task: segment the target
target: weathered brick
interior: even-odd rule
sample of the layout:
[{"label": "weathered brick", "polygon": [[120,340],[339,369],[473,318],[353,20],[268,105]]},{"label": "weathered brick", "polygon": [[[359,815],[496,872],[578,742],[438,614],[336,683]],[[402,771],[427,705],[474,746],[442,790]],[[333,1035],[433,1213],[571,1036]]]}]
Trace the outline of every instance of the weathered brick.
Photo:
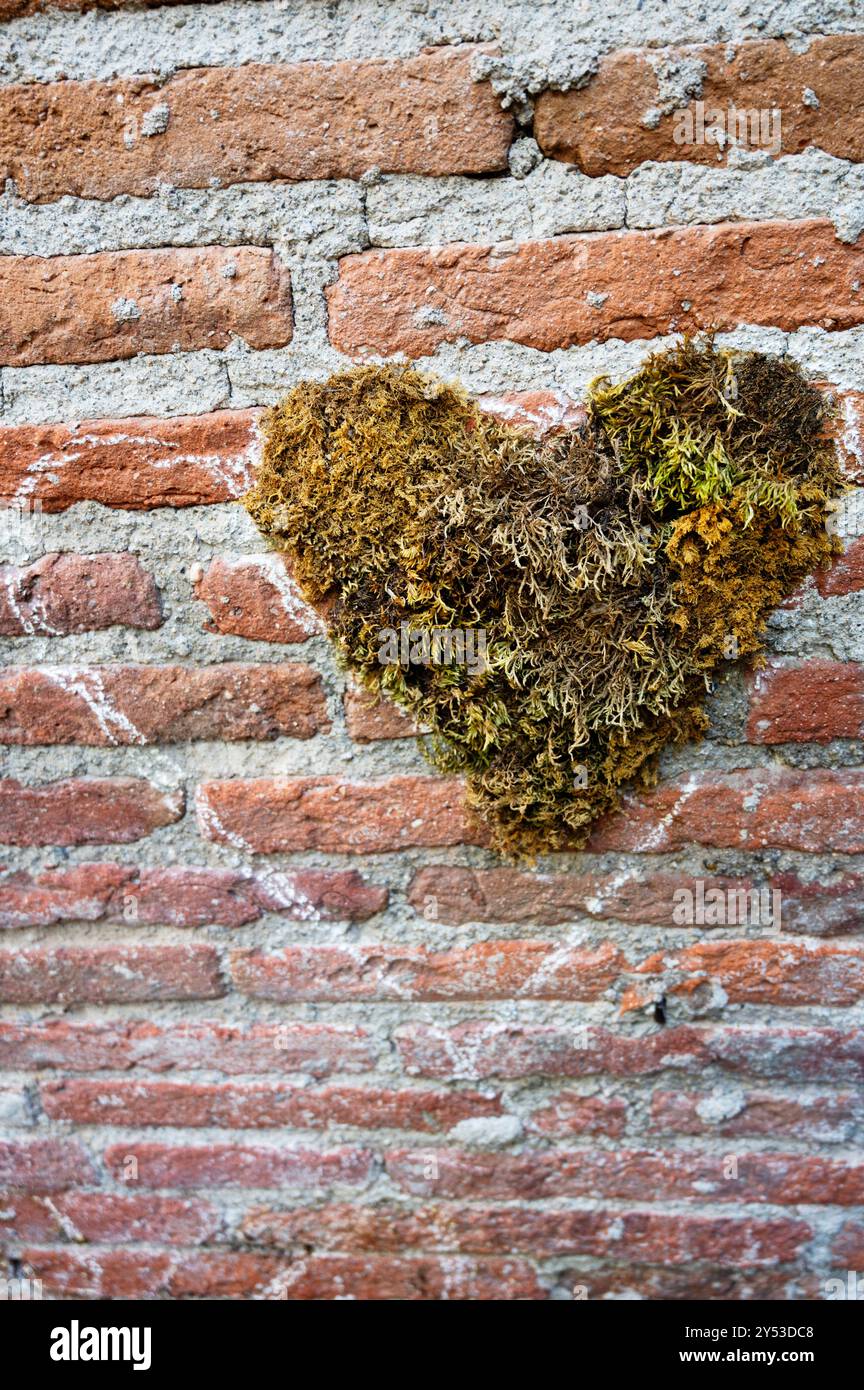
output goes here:
[{"label": "weathered brick", "polygon": [[[724,894],[723,906],[696,925],[723,930],[727,924],[767,926],[764,914],[767,901],[771,921],[786,933],[830,936],[859,931],[864,920],[864,877],[851,872],[804,880],[789,871],[767,877],[693,876],[670,872],[589,874],[528,872],[515,869],[470,869],[446,866],[428,866],[416,872],[408,888],[408,900],[426,919],[453,924],[507,922],[558,925],[586,917],[671,928],[688,926],[681,913],[682,892],[689,892],[694,905],[700,892],[709,903],[712,892]],[[775,901],[779,907],[776,923],[772,921]]]},{"label": "weathered brick", "polygon": [[290,946],[273,955],[254,950],[237,950],[231,953],[232,976],[237,989],[253,997],[288,1002],[299,1001],[497,999],[526,998],[588,1000],[600,998],[627,966],[622,954],[607,943],[595,949],[564,948],[547,942],[499,940],[436,953],[421,947],[393,947],[384,945]]},{"label": "weathered brick", "polygon": [[[832,1248],[832,1256],[840,1265],[848,1270],[860,1271],[864,1265],[864,1223],[857,1221],[850,1221],[845,1223],[835,1239]],[[860,1272],[858,1276],[859,1286],[861,1277]]]},{"label": "weathered brick", "polygon": [[80,1124],[192,1127],[213,1126],[232,1129],[267,1128],[325,1129],[335,1125],[366,1129],[397,1129],[440,1134],[465,1119],[500,1115],[500,1097],[476,1092],[420,1089],[385,1090],[377,1087],[329,1086],[321,1088],[295,1087],[281,1083],[207,1084],[173,1081],[67,1079],[44,1081],[40,1087],[41,1103],[48,1117]]},{"label": "weathered brick", "polygon": [[259,451],[256,411],[223,411],[163,420],[149,417],[85,421],[78,425],[44,424],[0,427],[0,498],[5,506],[39,504],[44,512],[60,511],[80,501],[97,501],[106,506],[136,510],[157,507],[182,507],[225,502],[240,496],[251,484],[253,466]]},{"label": "weathered brick", "polygon": [[201,1298],[314,1301],[340,1299],[409,1301],[544,1299],[548,1296],[530,1263],[515,1259],[461,1259],[457,1261],[420,1257],[398,1257],[331,1254],[287,1257],[241,1252],[196,1251],[171,1254],[97,1247],[89,1251],[25,1247],[22,1252],[26,1264],[55,1297],[94,1299]]},{"label": "weathered brick", "polygon": [[184,799],[182,792],[162,792],[142,778],[74,778],[36,786],[27,786],[13,779],[0,780],[0,843],[24,846],[128,843],[143,838],[159,828],[177,821],[183,815]]},{"label": "weathered brick", "polygon": [[57,1242],[76,1241],[126,1244],[141,1242],[177,1245],[194,1245],[219,1238],[222,1223],[218,1211],[206,1202],[149,1194],[145,1197],[104,1192],[71,1192],[47,1196],[41,1193],[23,1195],[3,1190],[0,1194],[0,1236],[7,1231],[18,1241]]},{"label": "weathered brick", "polygon": [[155,1000],[213,999],[225,994],[216,950],[209,946],[64,946],[47,949],[39,947],[0,952],[0,1000],[4,1003],[53,1003],[65,1005],[137,1002]]},{"label": "weathered brick", "polygon": [[747,223],[565,236],[546,241],[492,246],[460,244],[441,248],[374,250],[344,257],[338,280],[328,290],[331,342],[351,355],[406,353],[411,358],[430,354],[442,343],[465,339],[472,343],[504,339],[546,351],[613,337],[628,340],[708,328],[732,329],[740,323],[766,324],[789,330],[811,323],[826,329],[847,329],[864,322],[864,297],[850,288],[864,277],[864,246],[840,244],[830,221],[805,220]]},{"label": "weathered brick", "polygon": [[722,848],[750,849],[779,848],[819,852],[856,853],[864,851],[864,774],[860,770],[749,769],[727,773],[692,773],[683,781],[664,781],[647,794],[625,797],[620,810],[603,820],[591,838],[588,848],[599,851],[661,852],[695,843]]},{"label": "weathered brick", "polygon": [[[667,994],[692,996],[702,987],[721,987],[731,1003],[763,1003],[786,1007],[791,1005],[852,1006],[864,995],[864,947],[852,945],[809,944],[776,939],[768,941],[742,940],[701,942],[681,949],[656,952],[635,969],[639,975],[663,975]],[[647,990],[637,987],[626,996],[621,1009],[639,1009],[656,996],[656,989]]]},{"label": "weathered brick", "polygon": [[673,1221],[652,1211],[568,1210],[527,1207],[466,1206],[455,1203],[438,1203],[413,1209],[392,1203],[361,1207],[345,1204],[280,1211],[261,1208],[248,1212],[241,1225],[245,1236],[259,1244],[290,1249],[313,1245],[316,1249],[380,1251],[414,1249],[476,1255],[522,1253],[542,1258],[570,1255],[680,1265],[703,1259],[751,1268],[795,1258],[813,1233],[805,1221],[786,1219],[723,1218],[677,1215]]},{"label": "weathered brick", "polygon": [[0,1140],[0,1186],[31,1191],[52,1192],[97,1181],[94,1166],[87,1152],[79,1142],[47,1138],[28,1141]]},{"label": "weathered brick", "polygon": [[417,727],[407,714],[391,701],[382,696],[378,696],[357,687],[349,687],[344,696],[344,708],[347,730],[351,738],[362,743],[382,740],[414,737],[418,732]]},{"label": "weathered brick", "polygon": [[702,1028],[681,1025],[641,1036],[592,1027],[575,1030],[547,1025],[470,1022],[449,1027],[417,1023],[399,1025],[392,1033],[404,1068],[409,1075],[467,1079],[592,1076],[604,1073],[625,1077],[654,1075],[669,1070],[702,1076],[710,1065],[721,1071],[784,1082],[858,1084],[864,1076],[864,1041],[858,1032],[826,1028]]},{"label": "weathered brick", "polygon": [[520,1154],[480,1153],[451,1149],[389,1151],[385,1156],[386,1171],[399,1189],[416,1196],[525,1200],[561,1197],[605,1197],[621,1199],[686,1200],[780,1204],[856,1205],[864,1192],[864,1166],[805,1155],[768,1153],[736,1154],[731,1165],[727,1154],[674,1150],[533,1151]]},{"label": "weathered brick", "polygon": [[836,559],[830,566],[816,571],[814,577],[818,592],[825,598],[859,592],[864,588],[864,537],[855,537],[848,544],[843,554]]},{"label": "weathered brick", "polygon": [[60,636],[122,625],[152,630],[162,624],[162,615],[158,592],[153,577],[132,554],[106,554],[88,555],[50,553],[24,568],[11,565],[0,566],[0,636],[31,635]]},{"label": "weathered brick", "polygon": [[613,1137],[621,1136],[626,1126],[628,1108],[623,1100],[616,1098],[610,1099],[594,1096],[585,1096],[577,1093],[559,1092],[553,1099],[535,1108],[526,1124],[526,1128],[529,1132],[558,1137],[580,1134],[604,1134]]},{"label": "weathered brick", "polygon": [[189,866],[153,868],[94,862],[73,867],[49,868],[35,875],[21,871],[0,876],[0,929],[44,926],[73,921],[95,921],[190,927],[212,924],[240,928],[269,912],[301,921],[334,920],[365,921],[388,905],[388,889],[367,883],[355,870],[300,869],[256,875],[231,870]]},{"label": "weathered brick", "polygon": [[201,832],[209,839],[256,853],[292,852],[313,849],[353,853],[368,853],[409,848],[483,842],[484,832],[472,824],[463,803],[463,788],[459,780],[420,776],[396,776],[375,781],[355,782],[332,776],[325,777],[238,779],[202,783],[196,801]]},{"label": "weathered brick", "polygon": [[41,1280],[46,1291],[55,1299],[136,1299],[153,1298],[167,1293],[175,1257],[168,1252],[96,1246],[85,1251],[66,1247],[54,1248],[23,1246],[20,1253],[25,1267],[36,1278]]},{"label": "weathered brick", "polygon": [[259,641],[290,643],[305,641],[309,636],[324,631],[320,619],[305,602],[287,570],[284,558],[278,554],[220,557],[212,561],[195,586],[195,596],[206,604],[211,615],[203,626],[211,632],[235,635]]},{"label": "weathered brick", "polygon": [[174,1069],[216,1071],[229,1075],[287,1073],[300,1072],[319,1079],[334,1073],[362,1073],[376,1066],[378,1047],[362,1028],[309,1023],[263,1024],[242,1027],[217,1021],[159,1024],[141,1019],[73,1023],[59,1018],[37,1022],[0,1022],[0,1064],[14,1068],[80,1072],[105,1071],[164,1073]]},{"label": "weathered brick", "polygon": [[428,174],[488,173],[505,170],[513,123],[489,85],[472,81],[471,60],[476,48],[442,47],[406,59],[194,68],[179,72],[160,85],[147,78],[7,86],[0,93],[0,178],[14,178],[22,197],[42,202],[67,194],[104,199],[125,193],[150,195],[165,181],[177,187],[209,188],[216,170],[223,185],[246,181],[357,178],[374,165],[383,171]]},{"label": "weathered brick", "polygon": [[227,663],[200,667],[131,665],[11,668],[0,674],[0,743],[29,745],[72,744],[95,746],[184,742],[188,740],[224,740],[269,739],[281,736],[308,738],[330,726],[319,674],[305,664],[254,665]]},{"label": "weathered brick", "polygon": [[129,251],[54,257],[0,256],[0,365],[25,366],[43,363],[90,363],[181,350],[224,348],[238,335],[252,348],[282,347],[292,340],[290,275],[272,250],[255,247],[205,247]]},{"label": "weathered brick", "polygon": [[497,417],[518,428],[524,429],[537,437],[558,433],[578,427],[587,419],[585,405],[557,389],[505,392],[501,395],[484,394],[478,397],[478,404],[482,410]]},{"label": "weathered brick", "polygon": [[747,737],[753,743],[815,742],[860,737],[864,728],[864,665],[823,660],[801,663],[773,663],[752,677]]},{"label": "weathered brick", "polygon": [[[724,44],[702,45],[670,50],[624,50],[604,57],[595,76],[585,86],[565,92],[545,91],[536,101],[534,134],[546,156],[573,162],[588,175],[627,174],[644,161],[685,160],[717,166],[736,142],[718,145],[716,139],[676,144],[675,131],[683,129],[677,113],[687,108],[695,119],[695,101],[702,101],[705,127],[716,123],[718,110],[725,130],[730,106],[742,114],[781,110],[780,130],[769,120],[763,132],[748,123],[748,135],[737,142],[747,148],[768,148],[773,156],[801,153],[811,145],[843,159],[864,161],[864,39],[859,34],[812,37],[805,52],[795,52],[782,39],[747,41],[730,48]],[[659,69],[682,61],[705,65],[697,96],[688,102],[685,97],[671,110],[662,106]],[[657,112],[657,121],[646,119],[646,113]],[[803,99],[808,88],[817,100]]]},{"label": "weathered brick", "polygon": [[660,1091],[654,1093],[651,1104],[651,1128],[661,1132],[694,1135],[716,1134],[726,1137],[751,1137],[804,1139],[819,1143],[843,1143],[853,1140],[856,1126],[862,1115],[862,1104],[854,1093],[824,1094],[799,1099],[794,1095],[772,1092],[740,1092],[735,1099],[734,1113],[729,1114],[724,1107],[724,1094],[715,1099],[711,1092]]},{"label": "weathered brick", "polygon": [[188,1188],[238,1186],[291,1188],[305,1190],[341,1185],[361,1188],[368,1183],[373,1157],[364,1149],[347,1147],[324,1152],[310,1148],[253,1146],[231,1143],[192,1146],[134,1142],[112,1145],[104,1151],[104,1162],[115,1179],[137,1183],[145,1187]]}]

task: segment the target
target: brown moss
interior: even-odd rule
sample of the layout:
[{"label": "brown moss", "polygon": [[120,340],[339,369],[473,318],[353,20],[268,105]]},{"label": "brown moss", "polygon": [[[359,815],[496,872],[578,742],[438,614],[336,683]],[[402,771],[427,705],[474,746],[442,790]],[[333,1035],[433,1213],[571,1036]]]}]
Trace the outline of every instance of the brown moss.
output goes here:
[{"label": "brown moss", "polygon": [[[361,367],[320,384],[304,383],[267,416],[264,459],[245,505],[271,543],[288,554],[303,592],[323,612],[343,660],[370,687],[383,690],[431,730],[428,753],[438,767],[466,777],[468,803],[490,824],[496,846],[517,855],[584,843],[596,818],[615,806],[623,786],[652,780],[659,751],[670,741],[699,737],[707,724],[702,706],[711,671],[730,654],[730,637],[741,655],[757,651],[766,615],[832,548],[824,529],[824,504],[841,486],[833,453],[824,442],[825,402],[791,363],[750,354],[719,353],[709,340],[654,356],[624,385],[594,384],[586,424],[541,442],[482,413],[463,392],[401,367]],[[417,661],[381,665],[382,633],[401,627],[415,635],[439,629],[486,634],[485,666]]]}]

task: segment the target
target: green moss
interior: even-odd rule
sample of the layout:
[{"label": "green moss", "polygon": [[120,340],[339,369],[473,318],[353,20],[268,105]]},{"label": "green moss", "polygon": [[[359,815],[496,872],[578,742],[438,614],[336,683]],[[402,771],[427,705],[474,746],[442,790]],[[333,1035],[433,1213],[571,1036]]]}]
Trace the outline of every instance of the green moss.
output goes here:
[{"label": "green moss", "polygon": [[[596,818],[616,805],[622,786],[653,781],[657,754],[667,742],[699,737],[706,725],[703,703],[712,670],[731,654],[756,653],[767,613],[833,550],[823,524],[826,503],[842,486],[832,446],[825,440],[826,402],[790,361],[718,351],[706,340],[649,357],[637,375],[621,385],[594,382],[583,426],[540,441],[483,413],[463,392],[401,367],[361,367],[320,384],[304,383],[267,415],[264,460],[245,505],[273,546],[289,555],[296,580],[324,617],[344,661],[370,688],[381,689],[431,729],[428,752],[438,767],[466,777],[468,801],[491,827],[494,845],[517,856],[584,843]],[[485,664],[381,664],[382,633],[404,625],[414,634],[447,628],[486,634]]]}]

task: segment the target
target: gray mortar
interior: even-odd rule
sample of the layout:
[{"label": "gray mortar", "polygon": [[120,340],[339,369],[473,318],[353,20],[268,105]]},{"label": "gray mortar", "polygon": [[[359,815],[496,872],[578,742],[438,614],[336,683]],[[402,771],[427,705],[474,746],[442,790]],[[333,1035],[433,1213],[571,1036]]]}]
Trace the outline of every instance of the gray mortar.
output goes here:
[{"label": "gray mortar", "polygon": [[83,14],[49,12],[8,22],[0,35],[0,70],[6,83],[153,73],[166,76],[180,68],[211,65],[409,56],[428,45],[483,42],[496,43],[504,60],[496,69],[495,80],[504,99],[517,103],[549,82],[566,87],[582,80],[590,55],[620,47],[674,45],[771,37],[803,40],[815,33],[861,32],[862,18],[857,0],[776,0],[767,7],[750,0],[734,0],[713,12],[698,0],[609,0],[599,15],[595,5],[574,6],[571,0],[548,0],[527,6],[520,0],[469,0],[431,5],[413,0],[348,0],[316,9],[311,22],[308,0],[235,0],[226,4],[168,7],[151,11],[93,11]]}]

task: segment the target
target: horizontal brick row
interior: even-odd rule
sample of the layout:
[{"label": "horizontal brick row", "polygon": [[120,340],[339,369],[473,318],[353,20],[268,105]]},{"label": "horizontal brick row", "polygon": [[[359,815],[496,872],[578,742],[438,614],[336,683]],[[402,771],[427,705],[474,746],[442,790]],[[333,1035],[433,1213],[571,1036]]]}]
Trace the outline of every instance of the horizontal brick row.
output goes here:
[{"label": "horizontal brick row", "polygon": [[428,866],[417,871],[408,885],[407,899],[426,920],[452,924],[508,922],[555,926],[584,917],[669,928],[692,926],[722,929],[742,925],[775,926],[788,933],[829,936],[858,931],[864,923],[864,876],[841,872],[805,880],[790,872],[772,874],[763,880],[708,874],[700,878],[679,872],[549,873],[508,868],[470,869],[447,866]]},{"label": "horizontal brick row", "polygon": [[542,1258],[570,1255],[672,1265],[704,1260],[752,1267],[794,1259],[813,1232],[805,1221],[790,1219],[731,1218],[722,1219],[684,1214],[674,1219],[648,1211],[560,1210],[437,1202],[410,1208],[389,1202],[367,1207],[346,1204],[282,1211],[263,1208],[248,1213],[241,1226],[246,1237],[256,1243],[286,1250],[308,1244],[327,1250],[395,1251],[414,1248],[470,1254],[505,1254],[516,1252]]},{"label": "horizontal brick row", "polygon": [[404,1301],[455,1299],[468,1301],[542,1299],[549,1297],[533,1266],[523,1259],[502,1258],[453,1260],[422,1256],[302,1255],[292,1258],[257,1253],[205,1251],[159,1252],[96,1247],[89,1251],[24,1246],[21,1254],[29,1270],[59,1297],[94,1299],[190,1298],[265,1299],[313,1301],[343,1298]]},{"label": "horizontal brick row", "polygon": [[58,1018],[33,1023],[0,1021],[0,1065],[7,1068],[88,1072],[92,1071],[162,1073],[176,1069],[218,1071],[227,1076],[300,1073],[321,1079],[333,1073],[363,1073],[375,1067],[379,1059],[379,1045],[361,1028],[309,1023],[234,1025],[217,1020],[189,1023],[116,1018],[90,1022],[71,1022]]},{"label": "horizontal brick row", "polygon": [[433,1133],[445,1132],[462,1121],[500,1115],[500,1097],[471,1091],[332,1086],[316,1089],[269,1082],[254,1084],[198,1084],[170,1081],[89,1080],[72,1077],[40,1084],[40,1101],[49,1118],[87,1125],[156,1126],[187,1127],[324,1129],[337,1125],[366,1129],[396,1129]]},{"label": "horizontal brick row", "polygon": [[519,1154],[473,1153],[462,1150],[398,1150],[385,1153],[386,1172],[401,1191],[417,1196],[518,1200],[563,1197],[609,1198],[644,1201],[647,1192],[652,1199],[766,1203],[777,1204],[857,1205],[864,1192],[864,1166],[804,1155],[760,1153],[729,1155],[688,1150],[662,1151],[618,1148],[614,1151],[543,1151]]},{"label": "horizontal brick row", "polygon": [[28,566],[0,565],[0,636],[36,635],[61,636],[103,629],[116,625],[145,629],[157,629],[162,623],[161,603],[154,579],[133,554],[109,553],[89,555],[48,553]]},{"label": "horizontal brick row", "polygon": [[225,347],[237,336],[254,349],[287,346],[293,333],[290,275],[273,251],[256,247],[210,247],[132,251],[57,257],[0,257],[0,365],[25,366],[47,363],[93,363],[175,351]]},{"label": "horizontal brick row", "polygon": [[0,1002],[18,1004],[56,1004],[65,1006],[169,1000],[203,1000],[219,998],[227,992],[215,947],[197,945],[67,946],[0,951]]},{"label": "horizontal brick row", "polygon": [[[408,775],[352,782],[336,776],[233,779],[201,783],[197,793],[197,818],[203,837],[253,854],[317,850],[352,854],[396,851],[408,848],[485,843],[486,834],[465,809],[462,784],[455,779]],[[862,773],[856,769],[750,769],[731,773],[693,773],[682,781],[666,781],[647,793],[625,796],[621,809],[603,820],[588,846],[595,851],[662,852],[691,845],[752,850],[771,848],[849,854],[864,852],[864,814],[861,801]],[[18,844],[107,844],[135,839],[181,816],[183,800],[135,778],[81,778],[28,787],[11,778],[0,782],[0,842]],[[845,921],[859,912],[860,876],[850,875],[829,887],[826,896],[832,900],[830,930],[843,930]],[[818,885],[799,883],[794,875],[787,878],[799,914],[817,910]],[[240,710],[236,726],[229,720],[219,730],[219,737],[248,737],[250,712]],[[439,910],[435,893],[423,892],[418,902],[431,918]],[[188,738],[197,721],[178,716],[176,726]],[[551,911],[564,911],[573,891],[565,887],[563,903]],[[121,734],[98,742],[134,742]],[[656,919],[657,902],[646,909]]]},{"label": "horizontal brick row", "polygon": [[771,1092],[739,1092],[730,1098],[720,1097],[718,1102],[710,1093],[658,1090],[652,1095],[650,1127],[659,1131],[688,1135],[717,1135],[730,1138],[757,1137],[840,1143],[851,1141],[864,1113],[861,1096],[853,1092],[819,1095],[798,1099],[793,1095]]},{"label": "horizontal brick row", "polygon": [[308,738],[330,727],[319,673],[304,664],[256,665],[233,663],[199,667],[140,665],[22,668],[0,669],[0,743],[28,745],[76,744],[90,746],[138,745],[208,739],[229,741],[283,737]]},{"label": "horizontal brick row", "polygon": [[602,997],[628,965],[621,953],[607,943],[595,949],[566,948],[540,941],[490,941],[437,953],[421,947],[395,947],[386,945],[317,947],[291,946],[271,955],[254,950],[232,952],[231,967],[235,987],[253,997],[287,1002],[369,1000],[384,1001],[534,998],[592,1000]]},{"label": "horizontal brick row", "polygon": [[864,322],[864,246],[839,243],[830,221],[803,220],[733,223],[647,231],[628,231],[566,236],[544,241],[493,246],[461,244],[429,249],[372,250],[344,257],[337,281],[327,290],[331,342],[349,355],[404,353],[413,358],[429,354],[444,342],[506,340],[547,351],[608,338],[631,340],[709,328],[730,329],[743,322],[793,330],[808,323],[827,329],[846,329]]},{"label": "horizontal brick row", "polygon": [[137,510],[158,507],[185,507],[230,501],[240,496],[250,485],[259,449],[257,424],[260,411],[226,411],[164,419],[151,417],[83,421],[80,425],[49,424],[0,427],[0,495],[4,505],[22,508],[37,504],[46,512],[58,512],[80,501],[96,501],[106,506]]},{"label": "horizontal brick row", "polygon": [[388,889],[368,883],[355,870],[321,870],[309,868],[262,874],[196,866],[138,867],[113,863],[94,863],[52,868],[33,874],[23,871],[0,875],[0,929],[41,927],[70,922],[91,922],[188,927],[215,925],[241,927],[270,913],[302,921],[333,920],[366,920],[387,906]]},{"label": "horizontal brick row", "polygon": [[470,824],[463,802],[463,789],[459,780],[420,776],[399,776],[360,783],[329,776],[323,777],[239,779],[205,782],[199,789],[197,811],[202,834],[213,841],[260,853],[291,852],[316,849],[353,853],[361,853],[483,842],[483,830]]},{"label": "horizontal brick row", "polygon": [[106,844],[126,843],[140,839],[160,828],[180,820],[184,812],[185,798],[181,792],[160,790],[144,779],[135,777],[92,778],[82,777],[50,782],[40,785],[27,785],[10,778],[0,780],[0,843],[20,846]]},{"label": "horizontal brick row", "polygon": [[786,1083],[830,1082],[844,1085],[859,1082],[864,1074],[864,1041],[858,1032],[827,1028],[699,1028],[681,1025],[640,1037],[593,1027],[574,1030],[547,1025],[470,1022],[451,1027],[417,1023],[402,1024],[393,1032],[401,1060],[409,1075],[470,1080],[543,1076],[575,1078],[603,1074],[613,1077],[653,1076],[666,1070],[702,1077],[710,1065],[724,1072]]},{"label": "horizontal brick row", "polygon": [[[759,1003],[787,1006],[791,1005],[852,1006],[864,996],[864,948],[856,946],[812,945],[792,941],[704,941],[682,949],[656,952],[635,968],[638,974],[663,977],[666,994],[693,999],[702,988],[712,995],[719,988],[732,1004]],[[622,1003],[622,1009],[641,1008],[656,998],[656,990],[638,986],[627,992]]]},{"label": "horizontal brick row", "polygon": [[383,171],[431,175],[492,173],[505,170],[514,123],[488,84],[473,82],[470,62],[477,49],[469,46],[432,50],[407,59],[276,64],[185,69],[159,85],[145,78],[7,86],[0,89],[0,179],[13,178],[22,197],[43,202],[67,194],[103,199],[123,194],[150,194],[166,182],[177,187],[209,188],[216,177],[222,186],[243,181],[357,178],[375,165]]},{"label": "horizontal brick row", "polygon": [[[603,57],[596,75],[585,85],[565,92],[545,91],[536,100],[535,135],[545,155],[577,164],[585,173],[626,175],[644,161],[686,160],[715,165],[735,144],[768,150],[772,156],[798,154],[812,145],[842,159],[864,161],[864,36],[847,34],[812,38],[805,51],[796,52],[781,40],[746,41],[735,45],[711,44],[664,50],[622,50]],[[720,123],[729,141],[699,138],[697,100],[703,104],[703,129]],[[681,95],[672,100],[660,96],[665,75],[678,76]],[[730,107],[742,115],[757,114],[739,134],[729,120]],[[692,130],[679,115],[685,110],[691,114]],[[767,119],[764,129],[759,119],[761,112]],[[688,73],[694,74],[686,91]]]}]

